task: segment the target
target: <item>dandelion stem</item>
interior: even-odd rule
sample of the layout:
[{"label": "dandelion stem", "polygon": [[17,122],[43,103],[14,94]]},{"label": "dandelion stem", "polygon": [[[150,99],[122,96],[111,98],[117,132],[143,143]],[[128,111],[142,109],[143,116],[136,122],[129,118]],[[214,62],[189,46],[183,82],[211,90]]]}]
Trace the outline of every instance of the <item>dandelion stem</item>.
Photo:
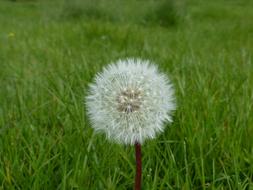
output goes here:
[{"label": "dandelion stem", "polygon": [[136,169],[135,184],[135,190],[141,190],[141,181],[142,169],[141,154],[141,145],[139,143],[135,143],[135,147],[136,163]]}]

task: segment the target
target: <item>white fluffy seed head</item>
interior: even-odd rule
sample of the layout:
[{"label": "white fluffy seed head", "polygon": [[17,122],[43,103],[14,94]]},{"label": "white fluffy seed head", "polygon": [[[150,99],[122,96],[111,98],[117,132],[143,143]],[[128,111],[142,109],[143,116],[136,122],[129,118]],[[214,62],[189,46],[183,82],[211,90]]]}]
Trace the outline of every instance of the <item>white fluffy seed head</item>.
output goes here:
[{"label": "white fluffy seed head", "polygon": [[102,72],[96,75],[94,83],[90,84],[88,96],[86,98],[87,111],[93,128],[97,131],[105,133],[108,138],[123,144],[134,144],[137,142],[142,144],[147,139],[151,139],[164,130],[164,121],[172,122],[171,115],[176,106],[175,107],[174,91],[169,79],[163,74],[159,73],[157,67],[148,60],[134,59],[129,59],[123,60],[119,60],[115,63],[111,64],[104,68]]}]

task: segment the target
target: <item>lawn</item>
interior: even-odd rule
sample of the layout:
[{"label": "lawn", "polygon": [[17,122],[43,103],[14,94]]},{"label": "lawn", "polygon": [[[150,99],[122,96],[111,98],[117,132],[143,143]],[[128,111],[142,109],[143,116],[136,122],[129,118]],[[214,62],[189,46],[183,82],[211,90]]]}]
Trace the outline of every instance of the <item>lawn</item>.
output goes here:
[{"label": "lawn", "polygon": [[176,90],[177,110],[173,116],[174,122],[166,127],[166,131],[155,139],[145,142],[142,149],[143,173],[143,190],[190,190],[207,189],[253,190],[253,64],[252,60],[253,44],[253,1],[249,0],[198,0],[186,1],[180,0],[167,4],[160,1],[128,0],[62,1],[18,0],[14,1],[0,0],[0,174],[0,190],[12,190],[16,189],[27,190],[47,189],[124,190],[132,189],[135,175],[135,167],[134,148],[116,144],[107,140],[103,134],[96,134],[91,127],[85,111],[84,99],[88,85],[103,66],[121,58],[134,57],[149,59],[158,64],[160,70],[168,75],[172,81]]}]

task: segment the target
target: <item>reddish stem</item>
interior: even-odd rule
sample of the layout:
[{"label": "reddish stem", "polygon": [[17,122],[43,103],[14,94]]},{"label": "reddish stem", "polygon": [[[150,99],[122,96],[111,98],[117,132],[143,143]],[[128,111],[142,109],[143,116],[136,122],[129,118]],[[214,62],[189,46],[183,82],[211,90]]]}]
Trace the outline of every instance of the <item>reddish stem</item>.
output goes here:
[{"label": "reddish stem", "polygon": [[136,163],[136,169],[135,184],[135,190],[141,190],[141,181],[142,169],[141,154],[141,145],[139,143],[135,143],[135,147]]}]

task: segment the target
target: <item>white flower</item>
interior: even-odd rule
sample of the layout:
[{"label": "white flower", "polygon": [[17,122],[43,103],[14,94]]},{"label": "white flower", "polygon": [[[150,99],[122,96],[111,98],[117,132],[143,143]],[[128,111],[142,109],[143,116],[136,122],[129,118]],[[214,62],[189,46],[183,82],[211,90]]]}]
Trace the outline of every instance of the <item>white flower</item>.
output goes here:
[{"label": "white flower", "polygon": [[105,133],[107,137],[120,143],[129,144],[142,143],[149,138],[151,139],[164,130],[164,122],[168,121],[172,122],[171,114],[174,109],[175,111],[174,91],[170,82],[166,75],[159,73],[157,67],[149,62],[148,60],[132,59],[127,59],[125,60],[119,60],[114,64],[112,64],[104,68],[102,72],[96,75],[95,82],[90,85],[89,93],[86,99],[87,110],[94,129]]}]

